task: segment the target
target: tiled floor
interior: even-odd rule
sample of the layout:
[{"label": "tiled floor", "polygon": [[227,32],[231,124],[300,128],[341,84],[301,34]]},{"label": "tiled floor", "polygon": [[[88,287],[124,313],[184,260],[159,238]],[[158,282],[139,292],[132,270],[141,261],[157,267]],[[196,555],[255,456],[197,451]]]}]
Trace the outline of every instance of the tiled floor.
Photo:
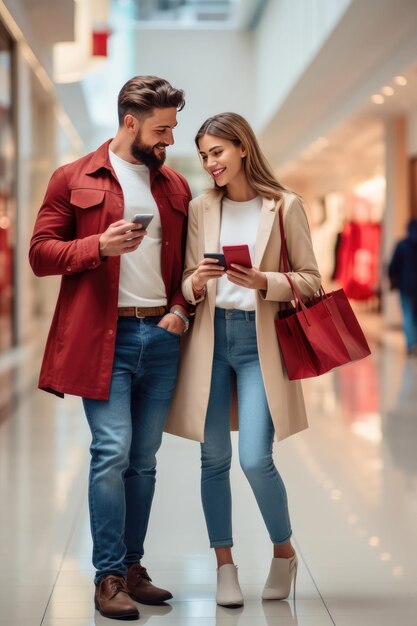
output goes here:
[{"label": "tiled floor", "polygon": [[[275,457],[288,489],[296,546],[300,559],[296,601],[261,603],[260,594],[269,568],[270,548],[264,527],[250,490],[237,464],[233,468],[235,555],[246,604],[241,610],[226,609],[215,606],[215,563],[209,550],[199,496],[199,445],[166,435],[159,456],[158,482],[147,543],[146,565],[157,584],[171,588],[175,600],[163,607],[140,606],[140,624],[175,626],[415,626],[417,622],[417,360],[406,360],[397,341],[385,341],[383,346],[376,346],[371,358],[304,384],[312,428],[276,446]],[[38,391],[21,400],[16,410],[0,423],[0,626],[85,626],[116,623],[94,612],[90,538],[86,500],[89,435],[79,399],[69,397],[62,401]]]}]

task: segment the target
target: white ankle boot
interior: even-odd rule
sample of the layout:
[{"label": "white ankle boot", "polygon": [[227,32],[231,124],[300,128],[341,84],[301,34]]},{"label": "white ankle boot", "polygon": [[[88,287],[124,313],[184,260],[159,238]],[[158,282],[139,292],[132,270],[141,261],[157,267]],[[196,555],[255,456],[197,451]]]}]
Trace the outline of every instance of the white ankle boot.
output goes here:
[{"label": "white ankle boot", "polygon": [[216,601],[218,605],[234,608],[241,607],[244,603],[244,601],[238,579],[237,568],[234,564],[225,564],[218,568],[217,573],[217,586]]},{"label": "white ankle boot", "polygon": [[287,598],[290,593],[292,581],[294,580],[294,599],[295,597],[295,587],[298,563],[297,556],[295,555],[290,558],[273,558],[271,564],[270,571],[262,595],[262,600],[281,600]]}]

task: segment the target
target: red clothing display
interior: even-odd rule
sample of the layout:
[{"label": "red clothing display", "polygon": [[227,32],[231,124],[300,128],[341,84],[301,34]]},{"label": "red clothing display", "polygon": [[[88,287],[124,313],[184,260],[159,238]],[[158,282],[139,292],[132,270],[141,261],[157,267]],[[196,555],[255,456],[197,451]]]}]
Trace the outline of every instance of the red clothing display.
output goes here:
[{"label": "red clothing display", "polygon": [[381,234],[381,227],[379,223],[368,223],[350,222],[345,225],[341,237],[337,258],[337,267],[335,275],[336,280],[340,283],[349,298],[360,300],[367,300],[375,296],[379,290],[379,257]]},{"label": "red clothing display", "polygon": [[[108,152],[109,140],[94,152],[57,170],[52,177],[36,221],[29,254],[32,269],[37,276],[62,275],[61,287],[45,350],[38,387],[63,397],[65,393],[103,400],[108,398],[113,363],[116,334],[120,257],[116,256],[101,260],[99,254],[99,238],[109,225],[123,218],[124,203],[122,190],[111,166]],[[169,307],[178,304],[190,308],[181,293],[182,264],[186,235],[188,204],[192,196],[185,178],[170,168],[164,166],[150,172],[151,191],[160,212],[162,231],[161,269]]]}]

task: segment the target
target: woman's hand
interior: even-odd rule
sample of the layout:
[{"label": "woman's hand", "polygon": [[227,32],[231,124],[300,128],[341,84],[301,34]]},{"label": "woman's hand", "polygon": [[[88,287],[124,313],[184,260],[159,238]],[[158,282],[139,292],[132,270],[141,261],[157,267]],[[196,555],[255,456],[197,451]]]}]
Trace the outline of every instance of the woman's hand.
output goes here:
[{"label": "woman's hand", "polygon": [[196,294],[201,293],[205,290],[207,283],[210,279],[216,279],[224,275],[226,269],[222,266],[219,266],[217,259],[204,258],[198,265],[192,276],[192,285],[193,289]]},{"label": "woman's hand", "polygon": [[249,268],[236,264],[232,264],[226,274],[229,281],[237,285],[251,289],[263,290],[267,290],[267,278],[265,274],[255,267]]}]

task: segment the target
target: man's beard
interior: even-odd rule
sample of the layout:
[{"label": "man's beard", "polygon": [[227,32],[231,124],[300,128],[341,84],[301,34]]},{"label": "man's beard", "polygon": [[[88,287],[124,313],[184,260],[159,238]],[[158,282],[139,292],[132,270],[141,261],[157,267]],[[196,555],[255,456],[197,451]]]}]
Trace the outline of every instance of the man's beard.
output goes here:
[{"label": "man's beard", "polygon": [[152,146],[142,143],[139,131],[134,142],[131,146],[131,153],[134,159],[146,165],[150,170],[159,169],[164,164],[166,156],[165,151],[159,155],[155,155],[154,148],[159,147],[166,147],[167,144],[160,143]]}]

